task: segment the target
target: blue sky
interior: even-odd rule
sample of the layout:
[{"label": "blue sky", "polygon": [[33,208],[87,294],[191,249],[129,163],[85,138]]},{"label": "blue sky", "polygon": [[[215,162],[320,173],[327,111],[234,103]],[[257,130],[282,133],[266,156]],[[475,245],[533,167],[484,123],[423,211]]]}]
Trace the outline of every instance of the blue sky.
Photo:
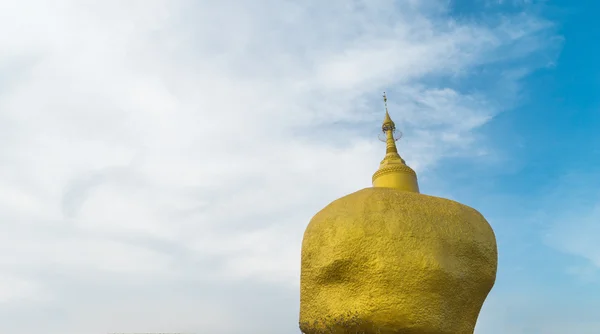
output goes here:
[{"label": "blue sky", "polygon": [[455,199],[482,211],[497,233],[500,261],[497,283],[482,310],[476,334],[599,334],[600,249],[594,236],[600,235],[600,137],[595,130],[600,124],[600,71],[595,65],[600,53],[600,28],[594,21],[600,5],[594,1],[458,0],[277,0],[150,0],[142,1],[28,0],[0,0],[0,31],[12,32],[0,35],[0,332],[16,333],[196,332],[222,334],[255,333],[297,333],[300,242],[310,217],[334,199],[368,186],[385,150],[377,139],[383,115],[381,93],[387,90],[391,116],[405,136],[399,143],[400,153],[417,172],[423,193]]},{"label": "blue sky", "polygon": [[[500,312],[515,320],[503,332],[544,333],[594,333],[599,331],[597,310],[600,306],[600,289],[598,278],[598,247],[593,240],[598,234],[600,189],[599,185],[600,148],[600,97],[597,93],[600,82],[600,70],[595,62],[600,58],[600,26],[596,24],[595,14],[600,10],[600,3],[592,1],[543,1],[523,6],[552,21],[555,34],[561,38],[560,49],[551,65],[537,70],[521,80],[520,98],[514,107],[499,114],[490,122],[480,129],[503,156],[491,166],[479,163],[475,167],[471,160],[449,162],[450,174],[440,167],[438,178],[448,178],[447,185],[457,198],[478,208],[487,216],[496,231],[500,253],[500,263],[497,283],[483,311],[483,318],[492,318]],[[455,13],[471,18],[481,14],[480,9],[486,8],[485,13],[522,10],[522,3],[517,6],[512,3],[496,6],[484,4],[475,7],[471,1],[456,1]],[[495,330],[482,324],[480,331],[484,333]],[[508,302],[515,296],[532,300]],[[553,327],[554,321],[561,324]]]}]

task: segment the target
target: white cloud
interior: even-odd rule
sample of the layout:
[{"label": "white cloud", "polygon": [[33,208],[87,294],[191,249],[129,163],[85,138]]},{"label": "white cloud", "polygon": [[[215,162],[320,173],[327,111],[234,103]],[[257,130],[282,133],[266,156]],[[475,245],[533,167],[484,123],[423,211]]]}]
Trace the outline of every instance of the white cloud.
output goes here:
[{"label": "white cloud", "polygon": [[[14,287],[1,298],[13,313],[11,301],[44,292],[50,297],[18,312],[33,312],[39,305],[69,314],[56,317],[49,332],[88,332],[102,329],[140,331],[177,323],[193,331],[209,328],[212,333],[237,332],[231,321],[245,316],[235,305],[253,303],[232,298],[226,284],[250,290],[269,283],[278,294],[295,297],[298,280],[300,243],[304,227],[314,213],[334,198],[367,186],[384,150],[375,138],[382,116],[379,92],[389,88],[392,115],[406,134],[401,153],[422,175],[444,157],[479,149],[474,131],[504,107],[490,92],[462,90],[461,86],[477,66],[511,60],[524,73],[541,64],[530,62],[527,57],[548,47],[543,40],[552,30],[542,19],[522,14],[489,24],[454,21],[446,15],[444,1],[251,1],[79,1],[0,1],[0,69],[0,233],[3,251],[0,266]],[[295,327],[295,323],[261,322],[259,316],[242,327],[276,333]],[[98,294],[119,298],[119,291],[133,282],[146,282],[126,304],[103,299]],[[263,313],[287,308],[294,319],[296,297],[275,301]],[[16,316],[0,323],[3,332],[25,333]],[[183,282],[195,282],[194,288],[173,297],[164,297],[164,292]],[[513,88],[520,78],[497,72],[497,80]],[[73,287],[68,291],[47,278],[58,276]],[[112,317],[115,312],[138,308],[139,315]],[[212,291],[214,296],[199,304],[190,299]],[[152,318],[152,314],[166,314],[163,322]],[[107,284],[106,291],[98,291],[99,284]],[[76,294],[83,302],[72,302]]]},{"label": "white cloud", "polygon": [[3,273],[2,277],[0,280],[0,304],[7,304],[12,303],[19,304],[24,302],[39,301],[48,298],[47,293],[37,282],[21,277],[17,277],[10,274]]}]

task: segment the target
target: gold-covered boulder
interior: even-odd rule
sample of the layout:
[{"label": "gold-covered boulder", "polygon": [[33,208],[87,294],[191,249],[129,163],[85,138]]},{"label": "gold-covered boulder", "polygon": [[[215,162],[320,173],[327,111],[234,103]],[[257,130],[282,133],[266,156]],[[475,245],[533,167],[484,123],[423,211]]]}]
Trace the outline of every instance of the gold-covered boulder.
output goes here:
[{"label": "gold-covered boulder", "polygon": [[375,187],[364,189],[334,201],[314,216],[306,229],[302,243],[300,325],[303,333],[385,333],[422,334],[472,334],[482,305],[495,281],[497,265],[497,248],[493,230],[481,214],[472,208],[450,200],[392,188]]}]

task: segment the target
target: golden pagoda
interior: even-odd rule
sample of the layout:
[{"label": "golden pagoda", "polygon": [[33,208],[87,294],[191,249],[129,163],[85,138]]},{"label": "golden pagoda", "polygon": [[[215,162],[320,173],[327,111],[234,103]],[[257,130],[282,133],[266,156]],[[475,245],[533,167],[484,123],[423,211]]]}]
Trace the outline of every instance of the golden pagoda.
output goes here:
[{"label": "golden pagoda", "polygon": [[384,92],[385,116],[382,129],[386,136],[386,155],[372,178],[373,187],[363,189],[336,200],[317,213],[310,222],[304,234],[301,261],[300,328],[306,334],[337,333],[472,334],[482,305],[495,281],[497,266],[497,248],[493,230],[483,216],[476,210],[452,200],[420,194],[416,174],[398,154],[394,135],[395,125],[388,112],[387,99]]}]

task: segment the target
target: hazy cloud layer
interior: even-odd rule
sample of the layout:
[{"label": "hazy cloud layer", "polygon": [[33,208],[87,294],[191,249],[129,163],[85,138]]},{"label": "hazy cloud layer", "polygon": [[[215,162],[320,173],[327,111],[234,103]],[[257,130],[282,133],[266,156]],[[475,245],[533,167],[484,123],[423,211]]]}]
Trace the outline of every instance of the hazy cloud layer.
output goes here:
[{"label": "hazy cloud layer", "polygon": [[[314,213],[334,198],[370,185],[370,178],[384,152],[376,138],[382,115],[380,92],[388,89],[392,116],[405,133],[401,152],[426,182],[428,169],[445,157],[488,153],[475,131],[499,112],[516,102],[519,79],[537,67],[549,65],[543,55],[554,46],[551,23],[524,13],[482,20],[453,20],[448,14],[447,1],[326,1],[152,0],[140,1],[42,0],[0,1],[0,153],[0,331],[8,333],[104,333],[108,331],[192,331],[209,333],[295,333],[300,243],[304,227]],[[467,83],[482,70],[497,86],[474,89]]]}]

